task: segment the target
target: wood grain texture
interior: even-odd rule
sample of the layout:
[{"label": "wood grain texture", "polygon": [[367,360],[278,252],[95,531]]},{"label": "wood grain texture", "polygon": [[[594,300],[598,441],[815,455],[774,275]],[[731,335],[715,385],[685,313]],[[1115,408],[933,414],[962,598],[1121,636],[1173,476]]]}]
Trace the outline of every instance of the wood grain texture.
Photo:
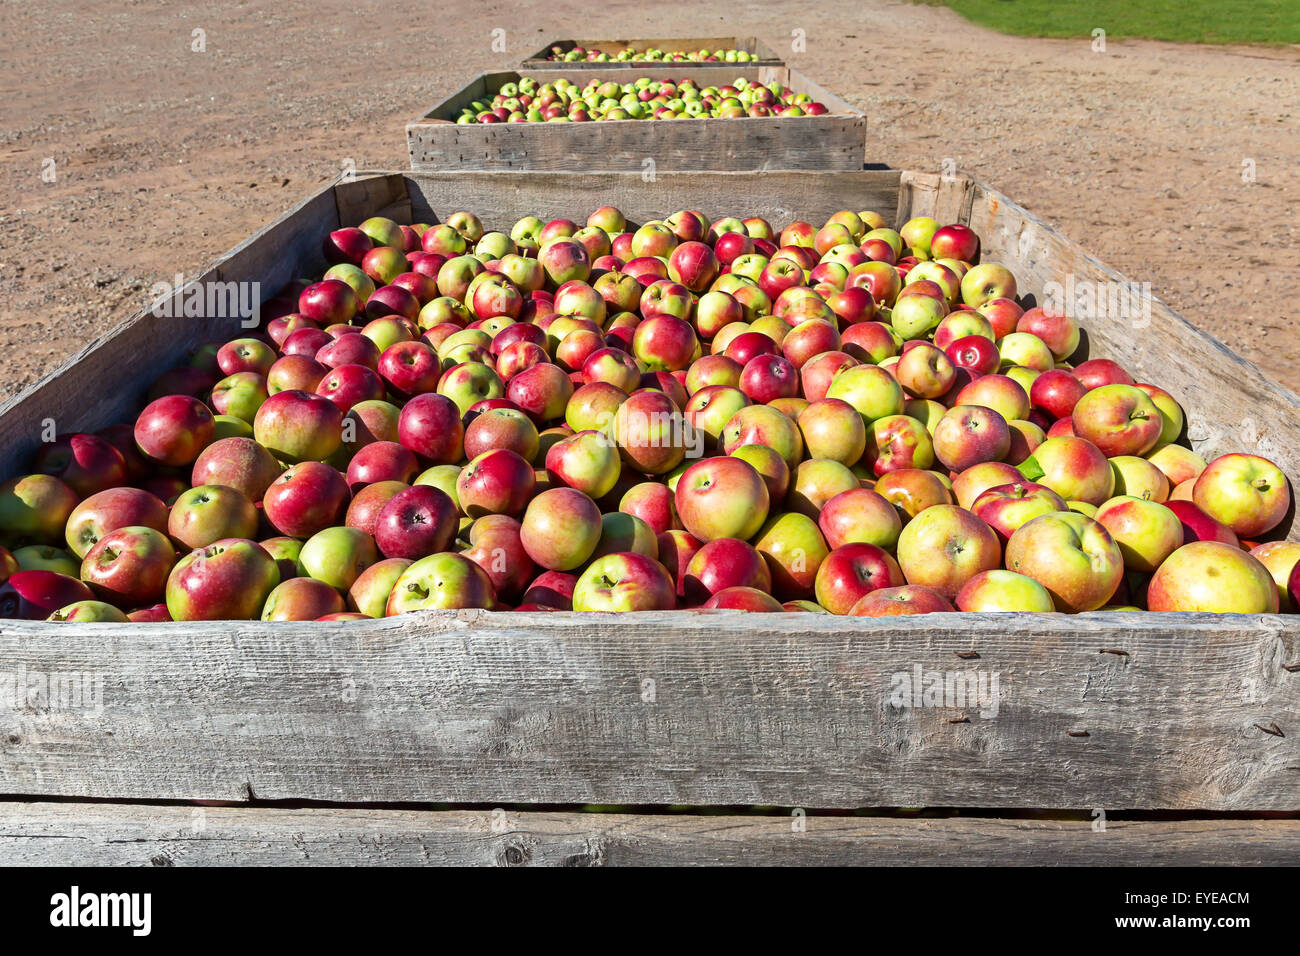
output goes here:
[{"label": "wood grain texture", "polygon": [[[564,53],[578,46],[612,54],[624,49],[643,51],[654,48],[669,52],[693,52],[701,49],[742,51],[755,55],[756,59],[747,64],[719,64],[726,66],[752,65],[784,66],[783,60],[762,41],[753,37],[710,37],[706,38],[674,38],[579,40],[569,39],[557,40],[546,44],[522,62],[520,69],[524,72],[542,69],[571,68],[585,72],[610,67],[610,63],[580,61],[562,64],[548,59],[553,47],[559,47]],[[645,62],[636,65],[642,69],[669,69],[690,64]],[[628,65],[616,62],[612,65]]]},{"label": "wood grain texture", "polygon": [[[727,64],[722,67],[675,68],[674,78],[691,77],[714,86],[742,77],[763,82],[780,81],[796,92],[807,92],[823,100],[831,112],[821,116],[574,123],[513,123],[457,125],[454,121],[461,107],[498,89],[502,83],[518,79],[519,73],[482,74],[406,127],[412,170],[528,170],[656,172],[662,171],[861,170],[865,151],[866,119],[859,111],[793,69]],[[601,75],[625,82],[646,74],[645,66],[604,70]],[[540,80],[559,78],[566,70],[529,71]]]},{"label": "wood grain texture", "polygon": [[[620,209],[632,224],[662,218],[683,207],[697,209],[707,216],[748,215],[763,217],[774,223],[803,218],[823,220],[843,208],[893,210],[897,202],[900,173],[894,170],[810,174],[778,171],[764,174],[762,194],[754,195],[752,173],[726,172],[661,174],[648,181],[634,173],[535,172],[531,173],[420,171],[407,174],[416,219],[435,222],[460,209],[476,210],[487,227],[507,231],[520,216],[535,215],[543,219],[582,215],[590,204],[584,197],[595,197]],[[360,184],[343,184],[339,190],[352,190]]]},{"label": "wood grain texture", "polygon": [[[103,680],[102,714],[29,706],[0,713],[0,786],[5,794],[160,799],[314,799],[338,802],[759,805],[837,808],[904,806],[1230,810],[1300,809],[1300,674],[1284,668],[1300,659],[1295,618],[1107,613],[1080,616],[930,615],[923,621],[707,613],[512,615],[467,611],[331,624],[49,625],[0,621],[0,661],[31,673],[97,675]],[[896,675],[917,669],[949,678],[969,672],[999,681],[992,708],[947,697],[945,706],[907,707],[896,698]]]},{"label": "wood grain texture", "polygon": [[433,865],[510,866],[880,865],[893,866],[1199,866],[1292,865],[1300,855],[1300,821],[1200,820],[1173,822],[1110,822],[1095,832],[1090,822],[962,817],[921,819],[808,815],[799,820],[791,816],[590,813],[495,810],[452,811],[246,808],[57,803],[0,804],[0,863],[12,866],[410,866]]}]

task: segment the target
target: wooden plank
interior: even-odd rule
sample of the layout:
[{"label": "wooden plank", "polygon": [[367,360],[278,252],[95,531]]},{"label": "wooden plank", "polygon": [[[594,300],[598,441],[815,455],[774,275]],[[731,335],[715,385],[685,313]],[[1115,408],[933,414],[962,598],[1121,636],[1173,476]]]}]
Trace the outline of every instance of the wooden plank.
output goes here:
[{"label": "wooden plank", "polygon": [[1300,855],[1300,820],[1108,821],[1102,831],[1090,822],[976,817],[918,818],[841,816],[646,814],[473,810],[287,809],[60,803],[12,803],[0,805],[0,862],[12,866],[412,866],[435,865],[508,866],[882,865],[895,866],[1267,866],[1292,865]]},{"label": "wooden plank", "polygon": [[[923,623],[814,615],[754,616],[740,613],[568,614],[521,615],[466,611],[330,624],[44,625],[38,622],[0,622],[0,658],[6,670],[49,675],[90,675],[102,682],[101,707],[0,707],[0,791],[6,794],[183,800],[311,799],[345,803],[406,802],[853,807],[916,806],[1294,811],[1300,807],[1300,672],[1300,621],[1293,617],[1130,614],[1048,615],[929,615]],[[915,706],[898,696],[902,679],[918,673],[948,680],[984,675],[985,702],[945,698],[946,706]]]},{"label": "wooden plank", "polygon": [[[743,77],[761,82],[782,81],[792,90],[823,98],[831,112],[821,116],[621,122],[458,124],[453,122],[461,107],[505,82],[519,78],[517,73],[483,74],[406,127],[412,170],[493,170],[628,171],[654,174],[659,171],[861,170],[865,150],[866,118],[845,101],[791,69],[728,64],[722,67],[693,67],[674,70],[673,75],[715,84]],[[610,78],[625,82],[647,74],[645,67],[622,67],[604,71]],[[534,71],[531,75],[544,80],[565,76],[565,70]]]},{"label": "wooden plank", "polygon": [[[746,64],[719,64],[724,65],[784,65],[782,59],[759,39],[752,37],[673,38],[584,40],[565,39],[549,42],[522,62],[521,70],[545,69],[560,66],[587,70],[608,67],[611,63],[579,61],[561,62],[548,59],[553,47],[560,47],[564,53],[577,47],[613,54],[625,49],[642,51],[653,48],[669,52],[693,52],[701,49],[716,50],[737,50],[753,54],[757,58]],[[658,65],[658,61],[636,61],[637,66]],[[613,61],[613,65],[621,65],[624,61]],[[666,63],[671,66],[682,64]]]},{"label": "wooden plank", "polygon": [[604,173],[536,172],[526,175],[504,172],[412,172],[408,174],[414,213],[418,221],[439,221],[457,210],[476,210],[486,227],[508,232],[511,225],[525,214],[545,219],[585,215],[591,196],[617,207],[634,223],[661,218],[683,208],[698,209],[709,216],[750,215],[767,218],[772,224],[825,218],[845,208],[892,211],[896,206],[900,173],[895,169],[813,174],[777,170],[764,176],[762,191],[754,191],[752,174],[743,172],[665,173],[648,180],[635,173]]}]

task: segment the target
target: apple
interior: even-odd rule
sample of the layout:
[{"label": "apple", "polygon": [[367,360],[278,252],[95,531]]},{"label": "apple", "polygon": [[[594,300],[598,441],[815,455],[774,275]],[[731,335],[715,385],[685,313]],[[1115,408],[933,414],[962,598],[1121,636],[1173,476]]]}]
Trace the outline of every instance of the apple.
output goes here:
[{"label": "apple", "polygon": [[882,475],[875,483],[873,490],[893,506],[903,524],[931,506],[953,503],[952,491],[935,472],[918,469],[902,469]]},{"label": "apple", "polygon": [[1015,300],[1017,287],[1015,278],[1009,270],[1000,265],[992,263],[982,263],[972,267],[961,279],[961,299],[967,305],[976,309],[988,302],[995,299],[1005,298]]},{"label": "apple", "polygon": [[1044,372],[1035,379],[1030,389],[1029,395],[1032,405],[1045,411],[1055,419],[1070,418],[1075,407],[1089,390],[1070,371],[1062,369],[1053,369]]},{"label": "apple", "polygon": [[755,403],[768,404],[778,399],[795,397],[799,389],[799,377],[795,366],[781,355],[756,355],[743,366],[739,387]]},{"label": "apple", "polygon": [[44,620],[59,609],[76,602],[94,600],[94,595],[84,583],[70,576],[47,570],[26,570],[13,573],[0,587],[0,619]]},{"label": "apple", "polygon": [[868,425],[885,416],[903,414],[905,400],[903,391],[897,380],[885,370],[873,365],[859,365],[844,369],[832,380],[825,397],[841,399],[855,408]]},{"label": "apple", "polygon": [[51,613],[45,620],[52,622],[93,623],[127,623],[130,619],[119,609],[102,601],[90,600],[74,602]]},{"label": "apple", "polygon": [[978,235],[966,225],[952,224],[937,228],[930,236],[929,254],[932,259],[952,258],[972,264],[979,252],[980,242]]},{"label": "apple", "polygon": [[401,575],[414,561],[404,558],[388,558],[378,561],[363,570],[347,590],[347,606],[368,618],[377,618],[385,616],[388,602],[394,586]]},{"label": "apple", "polygon": [[374,541],[385,558],[404,558],[412,560],[450,549],[457,531],[458,505],[445,492],[430,485],[415,485],[395,492],[381,507],[374,521]]},{"label": "apple", "polygon": [[80,576],[100,598],[120,607],[134,607],[156,603],[162,599],[168,577],[176,558],[175,550],[166,535],[152,528],[141,526],[128,526],[108,533],[88,552],[81,565]]},{"label": "apple", "polygon": [[521,538],[528,555],[536,564],[549,570],[570,571],[583,565],[594,551],[601,533],[601,516],[599,508],[591,498],[582,492],[567,487],[548,489],[535,496],[526,508],[522,521]]},{"label": "apple", "polygon": [[978,377],[961,388],[949,404],[953,406],[970,405],[981,405],[997,412],[1007,421],[1025,420],[1031,411],[1029,398],[1024,388],[1012,378],[999,374],[987,374]]},{"label": "apple", "polygon": [[[788,470],[793,470],[803,458],[803,439],[797,425],[790,418],[774,408],[760,405],[749,405],[736,412],[723,428],[721,439],[725,453],[731,455],[744,446],[753,445],[765,445],[785,461]],[[765,468],[758,467],[760,474],[765,474]]]},{"label": "apple", "polygon": [[690,465],[678,479],[674,501],[676,512],[688,532],[702,542],[726,537],[746,540],[754,536],[767,519],[770,499],[766,484],[753,466],[740,458],[728,457],[707,458]]},{"label": "apple", "polygon": [[1056,361],[1049,348],[1037,337],[1027,332],[1012,332],[998,341],[1001,369],[1006,370],[1018,368],[1040,373],[1054,368]]},{"label": "apple", "polygon": [[103,438],[93,434],[74,434],[43,444],[33,457],[33,467],[35,472],[52,476],[62,481],[74,491],[78,498],[84,498],[108,488],[127,484],[128,472],[125,456],[112,444]]},{"label": "apple", "polygon": [[650,314],[636,327],[633,339],[633,353],[644,369],[674,371],[687,368],[699,350],[699,343],[694,330],[689,323],[678,317],[666,314]]},{"label": "apple", "polygon": [[[253,439],[245,437],[232,437],[215,441],[203,451],[195,462],[191,474],[191,486],[220,485],[235,489],[252,502],[261,501],[266,490],[284,469],[267,450]],[[242,535],[225,535],[238,537]]]},{"label": "apple", "polygon": [[483,453],[468,463],[461,471],[457,481],[457,499],[463,512],[472,519],[487,514],[519,515],[523,512],[534,489],[534,474],[532,466],[518,454],[508,449],[494,449]]},{"label": "apple", "polygon": [[608,428],[608,435],[618,446],[626,466],[646,474],[666,474],[678,466],[685,458],[685,423],[676,405],[662,392],[643,389],[633,393],[618,409]]},{"label": "apple", "polygon": [[181,557],[172,570],[166,584],[165,593],[168,612],[174,621],[210,620],[255,620],[261,612],[267,597],[279,582],[279,571],[272,557],[254,541],[241,539],[223,539]]},{"label": "apple", "polygon": [[1160,503],[1132,496],[1120,495],[1109,500],[1098,508],[1094,519],[1108,530],[1118,546],[1126,568],[1131,571],[1154,572],[1164,560],[1184,543],[1182,523],[1175,513]]},{"label": "apple", "polygon": [[414,397],[402,408],[398,422],[399,443],[414,452],[422,462],[429,464],[450,464],[458,462],[462,458],[464,433],[460,410],[456,403],[446,396],[433,393],[426,393]]},{"label": "apple", "polygon": [[571,610],[573,592],[579,576],[570,573],[554,571],[545,571],[532,580],[522,596],[522,603],[549,607],[559,610]]},{"label": "apple", "polygon": [[320,619],[326,615],[343,613],[345,606],[343,598],[337,590],[321,581],[306,577],[297,577],[282,582],[275,587],[268,596],[261,614],[262,621],[308,621]]},{"label": "apple", "polygon": [[1286,516],[1291,504],[1291,491],[1285,475],[1269,460],[1249,454],[1231,453],[1212,460],[1196,480],[1193,489],[1193,501],[1211,517],[1232,529],[1240,537],[1253,538],[1270,531],[1279,525]]},{"label": "apple", "polygon": [[359,529],[373,536],[379,515],[385,505],[396,495],[411,486],[403,481],[377,481],[359,488],[348,504],[344,521],[345,526]]},{"label": "apple", "polygon": [[514,376],[506,386],[505,395],[540,426],[562,419],[568,402],[573,393],[574,387],[567,374],[555,364],[544,363],[529,368]]},{"label": "apple", "polygon": [[158,498],[145,490],[124,487],[104,490],[76,505],[66,521],[65,538],[69,549],[81,560],[98,541],[114,530],[129,526],[146,526],[165,533],[167,529],[168,507]]},{"label": "apple", "polygon": [[810,402],[796,419],[808,456],[815,459],[830,459],[851,467],[861,459],[867,447],[868,434],[862,418],[854,407],[839,398],[821,398]]},{"label": "apple", "polygon": [[347,227],[330,232],[323,244],[323,253],[328,262],[335,263],[350,263],[359,266],[365,254],[373,247],[373,242],[366,233],[356,227]]},{"label": "apple", "polygon": [[1045,587],[1052,596],[1057,610],[1069,613],[1097,610],[1108,603],[1120,585],[1124,572],[1124,559],[1118,546],[1106,527],[1093,519],[1073,511],[1048,513],[1028,522],[1013,533],[1006,547],[1006,568],[1031,577]]},{"label": "apple", "polygon": [[288,390],[269,397],[258,410],[253,423],[255,440],[279,460],[288,462],[321,461],[337,451],[342,441],[342,412],[338,405],[321,395],[297,390]]},{"label": "apple", "polygon": [[986,524],[968,511],[952,505],[941,504],[932,506],[919,513],[902,528],[897,545],[898,562],[909,584],[917,584],[932,588],[951,601],[966,582],[980,572],[997,568],[1001,562],[1001,545],[994,531]]},{"label": "apple", "polygon": [[314,356],[315,361],[329,370],[344,365],[362,365],[377,370],[382,353],[379,347],[370,337],[360,334],[360,329],[349,333],[341,334],[319,349]]},{"label": "apple", "polygon": [[947,598],[934,589],[917,585],[905,585],[900,587],[883,588],[869,592],[850,609],[848,616],[886,617],[911,615],[941,612],[952,612],[956,610]]},{"label": "apple", "polygon": [[947,308],[942,299],[920,294],[904,294],[899,296],[892,309],[890,322],[894,330],[905,339],[916,339],[925,337],[937,328],[947,313]]},{"label": "apple", "polygon": [[507,515],[490,514],[475,520],[468,533],[470,548],[460,553],[476,562],[488,575],[498,599],[514,600],[521,594],[538,571],[522,545],[520,521]]},{"label": "apple", "polygon": [[771,573],[765,560],[751,544],[734,538],[719,538],[704,544],[691,556],[682,579],[682,587],[685,598],[692,605],[701,604],[713,595],[729,587],[751,587],[770,593],[772,589]]},{"label": "apple", "polygon": [[1149,396],[1132,385],[1114,384],[1093,388],[1080,398],[1074,407],[1071,417],[1074,435],[1092,442],[1108,457],[1123,455],[1140,455],[1150,450],[1159,439],[1163,428],[1161,413]]},{"label": "apple", "polygon": [[1068,510],[1066,501],[1045,486],[1031,482],[1017,481],[1007,484],[994,486],[980,493],[969,510],[992,528],[1005,543],[1017,529],[1036,517],[1053,512]]},{"label": "apple", "polygon": [[754,588],[744,587],[732,587],[725,589],[710,597],[700,608],[711,610],[734,610],[758,613],[767,613],[784,612],[786,609],[781,603],[771,596]]},{"label": "apple", "polygon": [[776,593],[789,598],[806,597],[812,594],[818,569],[830,550],[816,522],[806,515],[789,512],[781,514],[773,514],[759,531],[754,541],[755,549],[766,559]]},{"label": "apple", "polygon": [[1039,306],[1027,310],[1021,315],[1016,324],[1016,332],[1033,334],[1047,346],[1057,361],[1068,359],[1077,349],[1080,341],[1080,331],[1076,322],[1065,315]]},{"label": "apple", "polygon": [[1164,474],[1148,460],[1134,456],[1117,456],[1110,459],[1111,467],[1115,474],[1114,495],[1124,495],[1162,502],[1168,499],[1171,486]]},{"label": "apple", "polygon": [[1154,612],[1232,613],[1264,614],[1277,612],[1280,606],[1278,588],[1266,566],[1252,554],[1218,541],[1200,540],[1183,545],[1171,554],[1154,573],[1147,588],[1147,608]]},{"label": "apple", "polygon": [[297,562],[299,575],[321,581],[340,591],[347,591],[364,570],[379,560],[379,553],[372,537],[359,529],[343,526],[336,526],[323,529],[312,536],[304,543]]},{"label": "apple", "polygon": [[275,480],[263,495],[263,508],[267,519],[281,534],[305,539],[327,527],[338,524],[343,520],[349,497],[348,485],[343,475],[334,467],[318,462],[303,462],[290,467]]},{"label": "apple", "polygon": [[1160,445],[1153,451],[1147,454],[1146,459],[1163,473],[1172,487],[1197,478],[1204,470],[1207,464],[1203,458],[1189,449],[1175,444]]},{"label": "apple", "polygon": [[871,592],[885,587],[901,587],[906,583],[903,571],[897,561],[882,548],[866,543],[850,543],[835,549],[822,561],[816,573],[815,590],[817,602],[833,614],[846,615],[860,599]]},{"label": "apple", "polygon": [[965,584],[955,598],[957,609],[966,612],[1053,612],[1055,608],[1052,597],[1043,586],[1031,577],[1008,570],[994,569],[976,575]]},{"label": "apple", "polygon": [[973,336],[987,339],[991,342],[995,342],[997,337],[989,320],[977,311],[966,309],[959,309],[948,314],[934,331],[933,344],[948,353],[951,345],[960,340]]},{"label": "apple", "polygon": [[[361,303],[355,290],[343,280],[330,278],[307,286],[299,295],[297,312],[322,327],[334,324],[349,323],[361,310]],[[381,249],[369,251],[363,256],[361,266],[366,275],[376,282],[386,283],[405,270],[405,256],[395,255],[396,250]],[[238,340],[245,343],[256,340]]]},{"label": "apple", "polygon": [[181,546],[189,550],[199,549],[224,538],[249,538],[256,535],[259,523],[258,512],[252,501],[236,489],[220,485],[202,485],[189,489],[181,494],[171,508],[168,520],[168,535]]},{"label": "apple", "polygon": [[1177,516],[1182,526],[1184,544],[1200,540],[1218,541],[1237,548],[1241,546],[1238,536],[1229,527],[1214,519],[1191,500],[1169,500],[1163,504]]},{"label": "apple", "polygon": [[11,478],[0,485],[0,529],[6,542],[29,542],[42,543],[62,541],[64,530],[78,505],[79,495],[63,481],[50,475],[34,474]]},{"label": "apple", "polygon": [[949,409],[935,427],[933,443],[935,457],[949,469],[959,473],[983,462],[999,461],[1005,457],[1010,449],[1010,431],[1004,417],[992,408],[974,404],[961,404]]},{"label": "apple", "polygon": [[606,434],[596,430],[584,430],[558,441],[549,448],[545,457],[546,472],[555,481],[580,491],[594,499],[602,498],[614,488],[622,472],[619,451]]},{"label": "apple", "polygon": [[1020,467],[1023,476],[1046,486],[1068,501],[1081,501],[1099,506],[1113,495],[1115,474],[1104,454],[1094,444],[1084,439],[1068,435],[1047,438]]},{"label": "apple", "polygon": [[952,362],[944,352],[929,343],[921,342],[903,352],[895,371],[898,381],[911,396],[922,398],[937,398],[948,392],[955,380],[955,370]]},{"label": "apple", "polygon": [[159,398],[149,403],[135,422],[134,435],[138,447],[153,462],[164,465],[183,466],[191,464],[213,439],[215,427],[212,410],[196,398],[184,395],[172,395]]},{"label": "apple", "polygon": [[423,610],[441,610],[471,608],[490,608],[496,601],[489,575],[473,560],[458,554],[444,552],[432,554],[415,561],[402,571],[392,589],[386,608],[387,616]]},{"label": "apple", "polygon": [[[704,293],[717,276],[722,264],[720,254],[716,254],[713,248],[703,242],[693,241],[685,241],[673,248],[668,260],[669,278],[696,293]],[[731,244],[724,247],[723,252],[730,252]],[[743,252],[736,251],[732,258]]]},{"label": "apple", "polygon": [[589,612],[671,610],[676,607],[676,596],[673,582],[668,573],[656,560],[646,555],[634,553],[616,553],[599,557],[582,573],[574,587],[572,601],[574,611]]},{"label": "apple", "polygon": [[1113,361],[1106,359],[1090,359],[1073,368],[1072,373],[1090,390],[1113,384],[1134,385],[1134,380],[1123,368]]}]

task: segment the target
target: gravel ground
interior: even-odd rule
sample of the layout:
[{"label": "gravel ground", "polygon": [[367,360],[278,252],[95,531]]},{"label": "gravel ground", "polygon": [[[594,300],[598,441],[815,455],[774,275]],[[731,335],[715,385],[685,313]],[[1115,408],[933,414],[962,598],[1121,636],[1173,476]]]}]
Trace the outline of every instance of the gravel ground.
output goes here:
[{"label": "gravel ground", "polygon": [[[150,285],[199,268],[336,175],[350,159],[360,168],[405,167],[404,123],[480,70],[511,68],[546,41],[593,30],[626,35],[757,35],[778,51],[791,51],[792,30],[805,32],[806,51],[788,54],[789,62],[864,110],[870,118],[869,160],[902,168],[939,169],[945,158],[1016,199],[1133,279],[1151,281],[1154,293],[1292,388],[1300,387],[1300,344],[1287,319],[1300,299],[1300,252],[1294,211],[1300,192],[1296,111],[1300,102],[1300,48],[1195,47],[1148,42],[1113,42],[1097,53],[1092,41],[1009,38],[975,27],[943,8],[866,0],[747,4],[656,4],[607,0],[595,22],[588,4],[557,0],[527,11],[508,3],[246,2],[218,9],[187,3],[46,0],[42,5],[0,5],[0,27],[9,48],[0,59],[0,174],[11,187],[0,212],[0,277],[6,294],[0,314],[0,399],[8,398],[146,303]],[[506,52],[493,51],[492,30],[505,29]]]}]

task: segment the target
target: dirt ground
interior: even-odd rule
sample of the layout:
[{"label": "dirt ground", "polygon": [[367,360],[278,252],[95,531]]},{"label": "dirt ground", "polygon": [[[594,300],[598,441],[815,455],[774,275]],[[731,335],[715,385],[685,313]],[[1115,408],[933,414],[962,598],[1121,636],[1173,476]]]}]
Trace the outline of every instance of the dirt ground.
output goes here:
[{"label": "dirt ground", "polygon": [[[7,186],[0,212],[0,399],[7,398],[146,303],[149,286],[184,271],[187,276],[339,173],[347,159],[364,169],[405,167],[404,123],[481,69],[509,69],[548,40],[575,35],[757,35],[798,67],[869,114],[869,160],[903,168],[938,169],[945,158],[1015,198],[1131,278],[1150,281],[1157,295],[1294,389],[1300,386],[1300,339],[1290,326],[1300,294],[1300,243],[1295,219],[1300,190],[1300,50],[1179,46],[1150,42],[1114,42],[1094,53],[1092,38],[1045,40],[1005,37],[971,25],[944,8],[869,0],[728,4],[605,1],[598,6],[566,0],[535,4],[351,0],[342,4],[274,0],[208,6],[155,0],[0,4],[0,180]],[[790,52],[795,30],[806,34],[806,52]],[[494,29],[505,29],[506,52],[493,51]]]}]

